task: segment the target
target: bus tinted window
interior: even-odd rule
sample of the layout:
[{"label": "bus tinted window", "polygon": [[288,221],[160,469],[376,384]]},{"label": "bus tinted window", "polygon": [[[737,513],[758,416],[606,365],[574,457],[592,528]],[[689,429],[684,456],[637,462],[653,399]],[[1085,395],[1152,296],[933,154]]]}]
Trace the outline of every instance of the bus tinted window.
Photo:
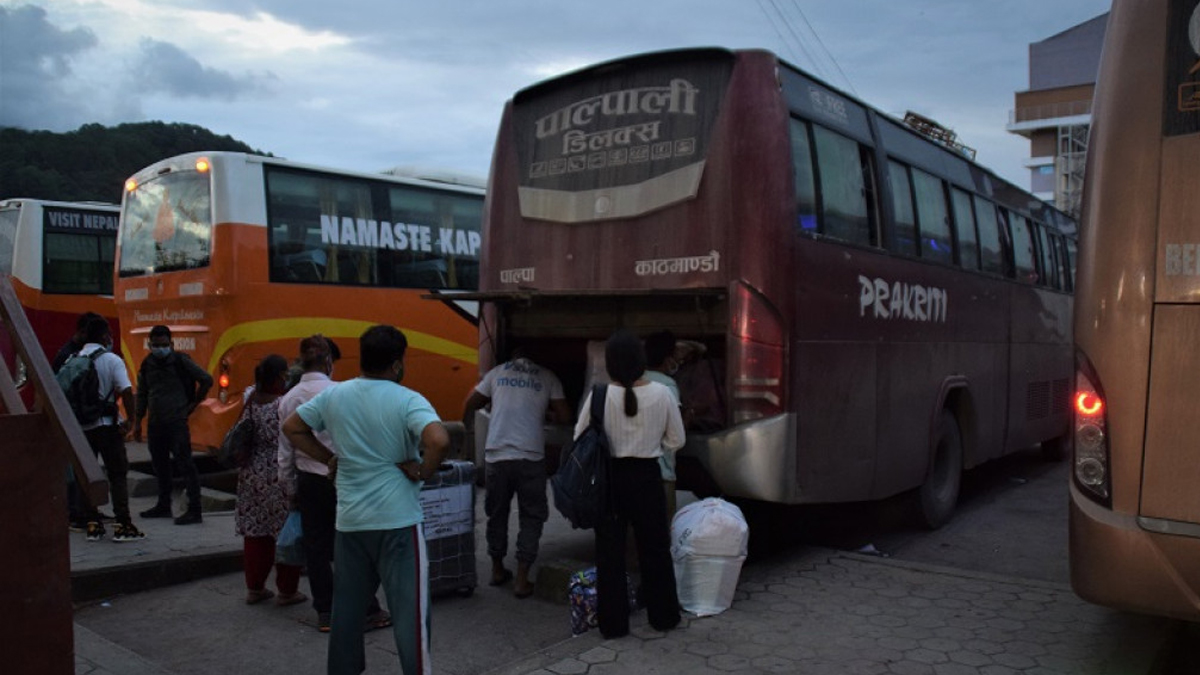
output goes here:
[{"label": "bus tinted window", "polygon": [[1007,274],[1006,256],[1004,250],[1003,242],[994,204],[978,196],[974,196],[974,203],[977,220],[981,258],[981,269],[988,272],[1003,275]]},{"label": "bus tinted window", "polygon": [[890,247],[894,252],[915,256],[917,252],[917,243],[916,224],[913,206],[911,185],[907,167],[901,164],[890,161],[888,166],[891,184],[892,202],[894,214],[894,227]]},{"label": "bus tinted window", "polygon": [[410,247],[407,252],[397,251],[392,261],[393,268],[389,285],[405,287],[464,289],[474,290],[478,288],[481,235],[482,205],[479,200],[448,193],[438,193],[393,186],[389,191],[392,223],[429,223],[433,229],[436,244],[432,249],[425,247]]},{"label": "bus tinted window", "polygon": [[1027,219],[1023,216],[1008,212],[1008,219],[1011,233],[1016,279],[1032,283],[1038,282],[1038,276],[1035,247],[1033,237]]},{"label": "bus tinted window", "polygon": [[212,227],[209,176],[192,170],[164,175],[141,185],[126,194],[121,235],[122,254],[120,272],[122,276],[139,275],[203,267],[209,265]]},{"label": "bus tinted window", "polygon": [[1033,229],[1036,234],[1039,263],[1039,269],[1043,271],[1038,281],[1044,284],[1056,288],[1061,288],[1057,272],[1057,267],[1046,227],[1040,223],[1032,223]]},{"label": "bus tinted window", "polygon": [[1070,250],[1070,241],[1067,237],[1059,235],[1057,238],[1056,246],[1058,253],[1059,272],[1062,277],[1064,290],[1074,291],[1074,280],[1072,272],[1072,264],[1073,256]]},{"label": "bus tinted window", "polygon": [[979,268],[979,245],[977,239],[975,220],[973,212],[971,196],[964,191],[957,188],[951,188],[951,202],[954,214],[955,231],[957,238],[961,266],[967,269],[975,270]]},{"label": "bus tinted window", "polygon": [[364,180],[267,168],[268,220],[270,235],[270,279],[275,282],[322,283],[392,287],[474,289],[478,286],[481,207],[479,200],[448,193],[429,192],[416,187],[386,187]]},{"label": "bus tinted window", "polygon": [[914,169],[912,171],[921,241],[921,254],[923,258],[946,263],[953,263],[953,246],[943,184],[940,180],[922,171]]},{"label": "bus tinted window", "polygon": [[815,147],[818,163],[824,228],[823,233],[831,237],[858,244],[871,245],[874,241],[873,233],[874,211],[871,199],[873,192],[869,179],[871,173],[868,154],[862,150],[857,142],[818,126],[814,126]]},{"label": "bus tinted window", "polygon": [[12,274],[14,239],[20,213],[18,209],[0,210],[0,274]]},{"label": "bus tinted window", "polygon": [[1077,251],[1077,242],[1073,239],[1067,239],[1067,261],[1069,272],[1069,277],[1072,289],[1076,287],[1077,273],[1076,269]]},{"label": "bus tinted window", "polygon": [[47,293],[112,295],[113,283],[112,273],[114,258],[115,238],[89,235],[45,233],[44,244],[43,290]]},{"label": "bus tinted window", "polygon": [[811,148],[808,130],[810,126],[803,121],[793,118],[790,123],[790,132],[794,178],[794,189],[797,205],[797,223],[801,230],[815,233],[818,228],[816,200],[816,191]]}]

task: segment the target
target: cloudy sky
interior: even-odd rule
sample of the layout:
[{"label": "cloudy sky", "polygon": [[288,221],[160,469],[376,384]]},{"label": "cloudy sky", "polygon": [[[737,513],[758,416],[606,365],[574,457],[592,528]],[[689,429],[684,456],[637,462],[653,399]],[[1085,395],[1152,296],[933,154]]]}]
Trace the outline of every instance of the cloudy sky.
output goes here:
[{"label": "cloudy sky", "polygon": [[517,89],[584,65],[637,52],[691,46],[764,47],[887,113],[920,112],[955,130],[963,142],[977,149],[979,162],[1026,188],[1028,142],[1005,131],[1015,92],[1028,88],[1028,46],[1109,10],[1108,0],[607,0],[587,3],[570,0],[115,0],[0,0],[0,125],[65,132],[86,123],[113,124],[152,120],[196,124],[273,154],[308,163],[370,171],[396,166],[439,168],[485,177],[502,107]]}]

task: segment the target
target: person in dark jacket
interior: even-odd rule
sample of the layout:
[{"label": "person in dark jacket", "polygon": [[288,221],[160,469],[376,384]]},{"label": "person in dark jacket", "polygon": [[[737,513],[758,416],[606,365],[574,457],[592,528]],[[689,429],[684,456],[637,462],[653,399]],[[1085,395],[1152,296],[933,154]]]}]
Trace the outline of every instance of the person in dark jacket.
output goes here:
[{"label": "person in dark jacket", "polygon": [[185,354],[173,351],[170,329],[156,324],[151,330],[149,336],[151,354],[144,359],[138,371],[136,417],[133,428],[134,440],[140,442],[142,438],[142,419],[147,418],[147,443],[158,484],[158,500],[154,507],[139,514],[143,518],[171,518],[172,457],[183,473],[188,501],[187,512],[174,519],[177,526],[201,522],[200,488],[197,470],[192,457],[188,417],[205,397],[213,383],[212,377]]}]

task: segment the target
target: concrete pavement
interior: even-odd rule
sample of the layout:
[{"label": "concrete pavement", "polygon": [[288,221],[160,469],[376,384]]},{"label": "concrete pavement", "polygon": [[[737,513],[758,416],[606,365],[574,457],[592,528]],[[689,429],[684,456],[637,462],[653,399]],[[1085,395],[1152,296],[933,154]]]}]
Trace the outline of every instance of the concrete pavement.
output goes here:
[{"label": "concrete pavement", "polygon": [[[1063,584],[806,547],[744,567],[732,608],[716,617],[686,619],[680,628],[663,635],[648,628],[643,611],[633,617],[631,636],[606,642],[595,630],[572,639],[567,605],[553,601],[565,570],[591,558],[591,533],[573,530],[554,513],[543,540],[538,598],[517,601],[509,588],[479,587],[471,598],[451,596],[435,600],[433,610],[434,672],[450,674],[763,673],[959,674],[1150,674],[1155,656],[1167,637],[1168,622],[1114,612],[1083,603]],[[76,610],[76,675],[141,675],[233,673],[324,673],[325,638],[314,630],[311,607],[245,606],[243,581],[239,569],[241,540],[233,534],[232,515],[209,512],[201,525],[176,526],[168,520],[134,520],[149,536],[139,543],[85,542],[81,534],[70,535],[75,589],[92,588]],[[399,672],[389,631],[367,633],[368,672]],[[482,491],[478,491],[476,521],[478,571],[488,570],[483,540]],[[152,505],[152,497],[134,498],[133,512]],[[129,587],[141,592],[117,594]]]}]

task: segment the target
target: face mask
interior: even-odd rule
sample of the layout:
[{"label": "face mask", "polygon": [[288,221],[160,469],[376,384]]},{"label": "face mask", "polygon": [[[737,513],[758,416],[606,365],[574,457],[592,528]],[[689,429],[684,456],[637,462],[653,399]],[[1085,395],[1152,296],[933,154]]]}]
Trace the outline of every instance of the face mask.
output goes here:
[{"label": "face mask", "polygon": [[161,357],[165,357],[169,355],[172,351],[171,347],[151,347],[151,353],[156,356]]}]

